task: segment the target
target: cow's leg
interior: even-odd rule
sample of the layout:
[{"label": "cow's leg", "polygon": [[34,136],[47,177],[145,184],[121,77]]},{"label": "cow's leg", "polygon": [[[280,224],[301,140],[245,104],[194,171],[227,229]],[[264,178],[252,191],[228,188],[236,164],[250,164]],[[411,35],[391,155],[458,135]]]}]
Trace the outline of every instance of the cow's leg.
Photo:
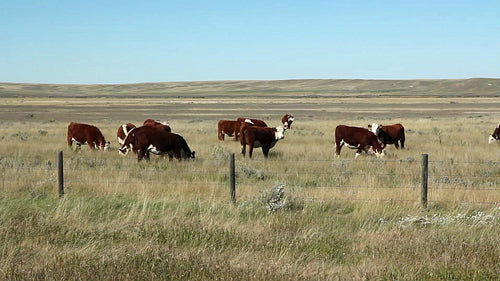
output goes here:
[{"label": "cow's leg", "polygon": [[399,143],[397,139],[394,143],[395,148],[398,149],[399,149]]},{"label": "cow's leg", "polygon": [[92,141],[87,140],[87,143],[91,150],[95,150],[95,143]]},{"label": "cow's leg", "polygon": [[342,140],[341,142],[336,142],[335,146],[336,152],[336,156],[339,157],[340,157],[341,147],[342,149],[343,144]]},{"label": "cow's leg", "polygon": [[405,139],[403,138],[400,139],[401,145],[401,149],[404,149],[404,145]]},{"label": "cow's leg", "polygon": [[244,145],[246,144],[242,145],[242,151],[241,152],[245,158],[246,152],[246,145]]},{"label": "cow's leg", "polygon": [[264,147],[263,145],[262,150],[265,158],[268,158],[269,150],[271,149],[268,147]]},{"label": "cow's leg", "polygon": [[71,150],[72,146],[73,140],[71,136],[69,134],[67,137],[67,143]]},{"label": "cow's leg", "polygon": [[180,149],[174,151],[174,155],[180,162],[182,158],[181,151]]},{"label": "cow's leg", "polygon": [[367,154],[368,153],[366,149],[365,151],[365,148],[363,148],[360,146],[357,150],[356,154],[355,155],[355,160],[364,150]]},{"label": "cow's leg", "polygon": [[138,161],[143,160],[141,159],[145,158],[145,153],[146,155],[147,150],[140,148],[138,150]]},{"label": "cow's leg", "polygon": [[253,144],[251,143],[248,144],[249,148],[249,158],[252,158],[253,150]]}]

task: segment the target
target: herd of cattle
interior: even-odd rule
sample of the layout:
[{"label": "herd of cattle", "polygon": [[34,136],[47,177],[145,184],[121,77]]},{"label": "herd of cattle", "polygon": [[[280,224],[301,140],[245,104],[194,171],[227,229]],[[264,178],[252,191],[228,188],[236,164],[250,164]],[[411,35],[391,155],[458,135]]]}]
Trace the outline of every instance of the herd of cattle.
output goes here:
[{"label": "herd of cattle", "polygon": [[[174,156],[178,160],[195,158],[195,152],[190,149],[184,137],[177,133],[173,133],[168,123],[147,118],[139,128],[131,123],[122,124],[118,129],[117,138],[120,145],[119,153],[124,155],[131,151],[137,154],[138,160],[150,160],[150,153],[157,154],[167,154],[171,160]],[[335,130],[335,154],[340,157],[341,149],[344,145],[352,149],[356,149],[355,159],[363,152],[372,153],[379,157],[383,156],[387,144],[393,144],[397,148],[404,148],[405,138],[405,128],[400,124],[388,125],[384,126],[374,123],[365,128],[342,125],[338,125]],[[267,159],[269,151],[279,140],[283,139],[286,131],[291,128],[294,118],[292,114],[285,114],[281,121],[284,126],[270,127],[262,120],[246,118],[239,118],[235,120],[219,120],[218,125],[218,139],[224,141],[225,136],[234,137],[235,141],[240,141],[243,156],[245,156],[248,145],[249,157],[252,157],[253,149],[261,147],[264,155]],[[107,150],[110,146],[99,129],[95,126],[87,124],[71,122],[68,127],[67,142],[70,148],[75,141],[78,150],[82,144],[88,144],[91,150],[99,149]],[[500,123],[489,137],[488,142],[500,141]]]}]

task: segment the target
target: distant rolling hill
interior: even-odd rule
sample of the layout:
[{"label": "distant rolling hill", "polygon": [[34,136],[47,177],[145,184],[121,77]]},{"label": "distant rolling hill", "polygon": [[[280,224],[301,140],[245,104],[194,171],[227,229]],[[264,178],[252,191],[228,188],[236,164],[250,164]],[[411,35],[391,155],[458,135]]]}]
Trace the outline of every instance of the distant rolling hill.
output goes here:
[{"label": "distant rolling hill", "polygon": [[476,96],[489,97],[500,97],[500,79],[494,78],[473,78],[469,79],[406,80],[374,80],[352,79],[312,79],[278,80],[210,81],[182,82],[162,82],[126,84],[46,84],[24,83],[0,83],[0,97],[207,97],[248,96],[264,96],[268,97],[277,96],[302,97],[309,96],[337,96],[341,97],[358,96],[449,96],[472,97]]}]

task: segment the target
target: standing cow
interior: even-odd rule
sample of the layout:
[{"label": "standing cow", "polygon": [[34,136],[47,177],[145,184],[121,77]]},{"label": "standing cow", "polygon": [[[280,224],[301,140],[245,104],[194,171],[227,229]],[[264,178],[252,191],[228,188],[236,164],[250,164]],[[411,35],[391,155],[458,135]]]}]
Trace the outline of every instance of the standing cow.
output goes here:
[{"label": "standing cow", "polygon": [[284,138],[285,129],[281,126],[275,128],[254,126],[255,125],[250,125],[242,128],[240,138],[240,142],[242,146],[242,153],[244,157],[246,153],[246,147],[248,144],[249,150],[249,158],[252,158],[253,148],[261,147],[265,158],[267,158],[270,149],[280,140]]},{"label": "standing cow", "polygon": [[142,127],[135,128],[131,130],[126,138],[124,143],[119,150],[120,154],[126,154],[131,150],[138,154],[138,161],[143,159],[150,160],[150,153],[159,155],[162,154],[168,154],[170,159],[176,158],[178,160],[195,158],[195,152],[191,150],[183,137],[179,134],[168,132],[163,128],[156,126],[140,126]]},{"label": "standing cow", "polygon": [[382,144],[384,149],[387,144],[393,144],[398,150],[399,146],[399,142],[401,144],[401,148],[404,149],[405,137],[405,131],[403,125],[399,124],[389,125],[378,125],[377,123],[373,123],[367,127],[375,134]]},{"label": "standing cow", "polygon": [[68,125],[67,138],[67,142],[69,147],[71,148],[74,141],[77,145],[77,149],[80,149],[82,144],[88,144],[91,150],[99,149],[104,150],[108,150],[110,143],[106,141],[103,135],[99,129],[95,126],[81,123],[72,122]]},{"label": "standing cow", "polygon": [[500,123],[495,129],[493,133],[489,136],[488,140],[488,144],[489,142],[490,144],[495,141],[499,141],[500,139]]},{"label": "standing cow", "polygon": [[345,145],[350,148],[357,150],[355,157],[356,159],[363,151],[368,152],[368,149],[372,149],[377,157],[381,157],[383,148],[379,142],[376,135],[372,132],[365,128],[358,127],[354,127],[343,125],[338,125],[335,130],[335,135],[336,155],[340,157],[341,148]]},{"label": "standing cow", "polygon": [[225,120],[219,120],[218,123],[218,139],[224,141],[224,139],[225,135],[230,136],[234,136],[234,140],[237,141],[238,139],[241,121]]}]

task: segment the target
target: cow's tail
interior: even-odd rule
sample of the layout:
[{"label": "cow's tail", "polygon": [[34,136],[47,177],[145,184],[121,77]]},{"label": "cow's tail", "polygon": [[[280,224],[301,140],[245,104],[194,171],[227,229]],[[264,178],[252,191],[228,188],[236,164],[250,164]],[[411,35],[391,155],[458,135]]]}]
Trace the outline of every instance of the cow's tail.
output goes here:
[{"label": "cow's tail", "polygon": [[246,127],[245,126],[241,126],[239,134],[240,142],[241,145],[244,146],[246,145],[246,139],[245,134],[244,132]]}]

